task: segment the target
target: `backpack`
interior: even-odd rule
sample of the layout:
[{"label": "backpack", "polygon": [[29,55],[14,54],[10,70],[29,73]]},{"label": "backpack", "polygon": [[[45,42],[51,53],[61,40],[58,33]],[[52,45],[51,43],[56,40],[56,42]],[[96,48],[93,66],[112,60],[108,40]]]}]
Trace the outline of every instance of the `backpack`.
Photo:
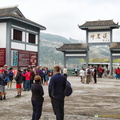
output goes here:
[{"label": "backpack", "polygon": [[88,76],[90,73],[91,73],[89,68],[87,71]]},{"label": "backpack", "polygon": [[73,92],[70,82],[66,80],[66,85],[64,93],[65,96],[70,96],[72,93]]}]

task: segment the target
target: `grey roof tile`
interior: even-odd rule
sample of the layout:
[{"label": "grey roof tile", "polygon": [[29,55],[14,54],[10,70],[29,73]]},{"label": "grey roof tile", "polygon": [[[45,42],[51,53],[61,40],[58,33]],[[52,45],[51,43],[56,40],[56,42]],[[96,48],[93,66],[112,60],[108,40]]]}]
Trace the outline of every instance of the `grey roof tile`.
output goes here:
[{"label": "grey roof tile", "polygon": [[112,26],[110,27],[114,26],[119,27],[118,22],[117,24],[112,20],[100,20],[96,21],[86,21],[86,23],[84,23],[84,24],[79,26],[79,28],[89,27],[98,26]]},{"label": "grey roof tile", "polygon": [[58,48],[55,48],[60,51],[65,50],[73,50],[74,48],[74,50],[87,49],[87,47],[88,49],[87,44],[83,44],[75,43],[76,44],[72,43],[73,44],[69,43],[71,44],[65,44],[62,46]]},{"label": "grey roof tile", "polygon": [[22,21],[27,22],[34,25],[44,29],[47,29],[45,27],[28,19],[26,18],[25,17],[17,7],[12,7],[10,8],[4,8],[0,9],[0,19],[3,19],[10,18],[22,20]]},{"label": "grey roof tile", "polygon": [[110,49],[120,49],[120,42],[114,42],[110,44]]}]

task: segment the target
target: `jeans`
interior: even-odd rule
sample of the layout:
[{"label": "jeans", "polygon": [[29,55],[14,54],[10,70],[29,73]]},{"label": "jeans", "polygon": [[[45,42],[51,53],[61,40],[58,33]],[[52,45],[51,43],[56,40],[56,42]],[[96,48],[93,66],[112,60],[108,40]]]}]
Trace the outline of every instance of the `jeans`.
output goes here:
[{"label": "jeans", "polygon": [[30,90],[30,80],[26,80],[25,83],[25,90]]},{"label": "jeans", "polygon": [[42,110],[43,100],[41,101],[36,101],[32,100],[33,111],[32,116],[32,120],[39,120],[41,116]]},{"label": "jeans", "polygon": [[23,90],[25,90],[25,81],[23,81]]},{"label": "jeans", "polygon": [[54,113],[56,116],[56,120],[64,120],[64,100],[60,100],[53,98],[52,97],[51,101]]}]

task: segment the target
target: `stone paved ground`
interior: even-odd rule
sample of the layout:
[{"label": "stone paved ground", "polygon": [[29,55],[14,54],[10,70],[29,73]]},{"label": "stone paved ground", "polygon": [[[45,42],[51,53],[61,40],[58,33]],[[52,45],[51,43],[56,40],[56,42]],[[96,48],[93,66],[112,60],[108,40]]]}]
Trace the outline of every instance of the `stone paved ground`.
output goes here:
[{"label": "stone paved ground", "polygon": [[[92,84],[94,83],[88,84],[82,84],[79,77],[68,77],[68,79],[71,83],[73,88],[73,93],[70,97],[66,97],[65,100],[65,120],[120,120],[120,80],[110,79],[103,78],[98,80],[98,84]],[[11,89],[6,89],[7,93],[7,100],[4,100],[0,101],[0,120],[31,120],[31,117],[32,109],[30,100],[31,96],[31,92],[29,91],[22,92],[22,96],[21,98],[17,98],[13,97],[16,95],[15,83],[13,83],[13,88]],[[55,120],[55,117],[53,113],[50,101],[47,90],[49,86],[43,86],[45,92],[44,99],[45,99],[43,107],[43,111],[42,115],[41,120]],[[94,118],[95,114],[98,114],[99,118]]]}]

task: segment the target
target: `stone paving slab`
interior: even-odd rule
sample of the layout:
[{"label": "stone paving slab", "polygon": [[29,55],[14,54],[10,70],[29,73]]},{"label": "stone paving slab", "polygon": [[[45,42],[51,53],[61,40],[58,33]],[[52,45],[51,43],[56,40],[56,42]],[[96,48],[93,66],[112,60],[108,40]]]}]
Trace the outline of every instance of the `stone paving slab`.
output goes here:
[{"label": "stone paving slab", "polygon": [[[80,81],[80,77],[68,77],[68,79],[71,83],[73,88],[73,93],[70,97],[66,97],[65,100],[65,120],[120,120],[120,80],[110,79],[105,78],[99,79],[97,84],[89,83],[91,84],[82,84]],[[11,89],[6,89],[7,95],[7,100],[4,100],[0,101],[0,120],[31,120],[32,109],[31,102],[31,92],[29,91],[22,92],[22,97],[20,98],[15,98],[16,92],[17,94],[15,87],[15,83],[13,83],[13,88]],[[50,99],[48,95],[48,86],[43,86],[45,94],[44,97],[43,111],[42,115],[41,120],[55,120],[55,116],[53,113],[52,107],[50,101]],[[95,114],[99,114],[98,118],[94,118]]]}]

